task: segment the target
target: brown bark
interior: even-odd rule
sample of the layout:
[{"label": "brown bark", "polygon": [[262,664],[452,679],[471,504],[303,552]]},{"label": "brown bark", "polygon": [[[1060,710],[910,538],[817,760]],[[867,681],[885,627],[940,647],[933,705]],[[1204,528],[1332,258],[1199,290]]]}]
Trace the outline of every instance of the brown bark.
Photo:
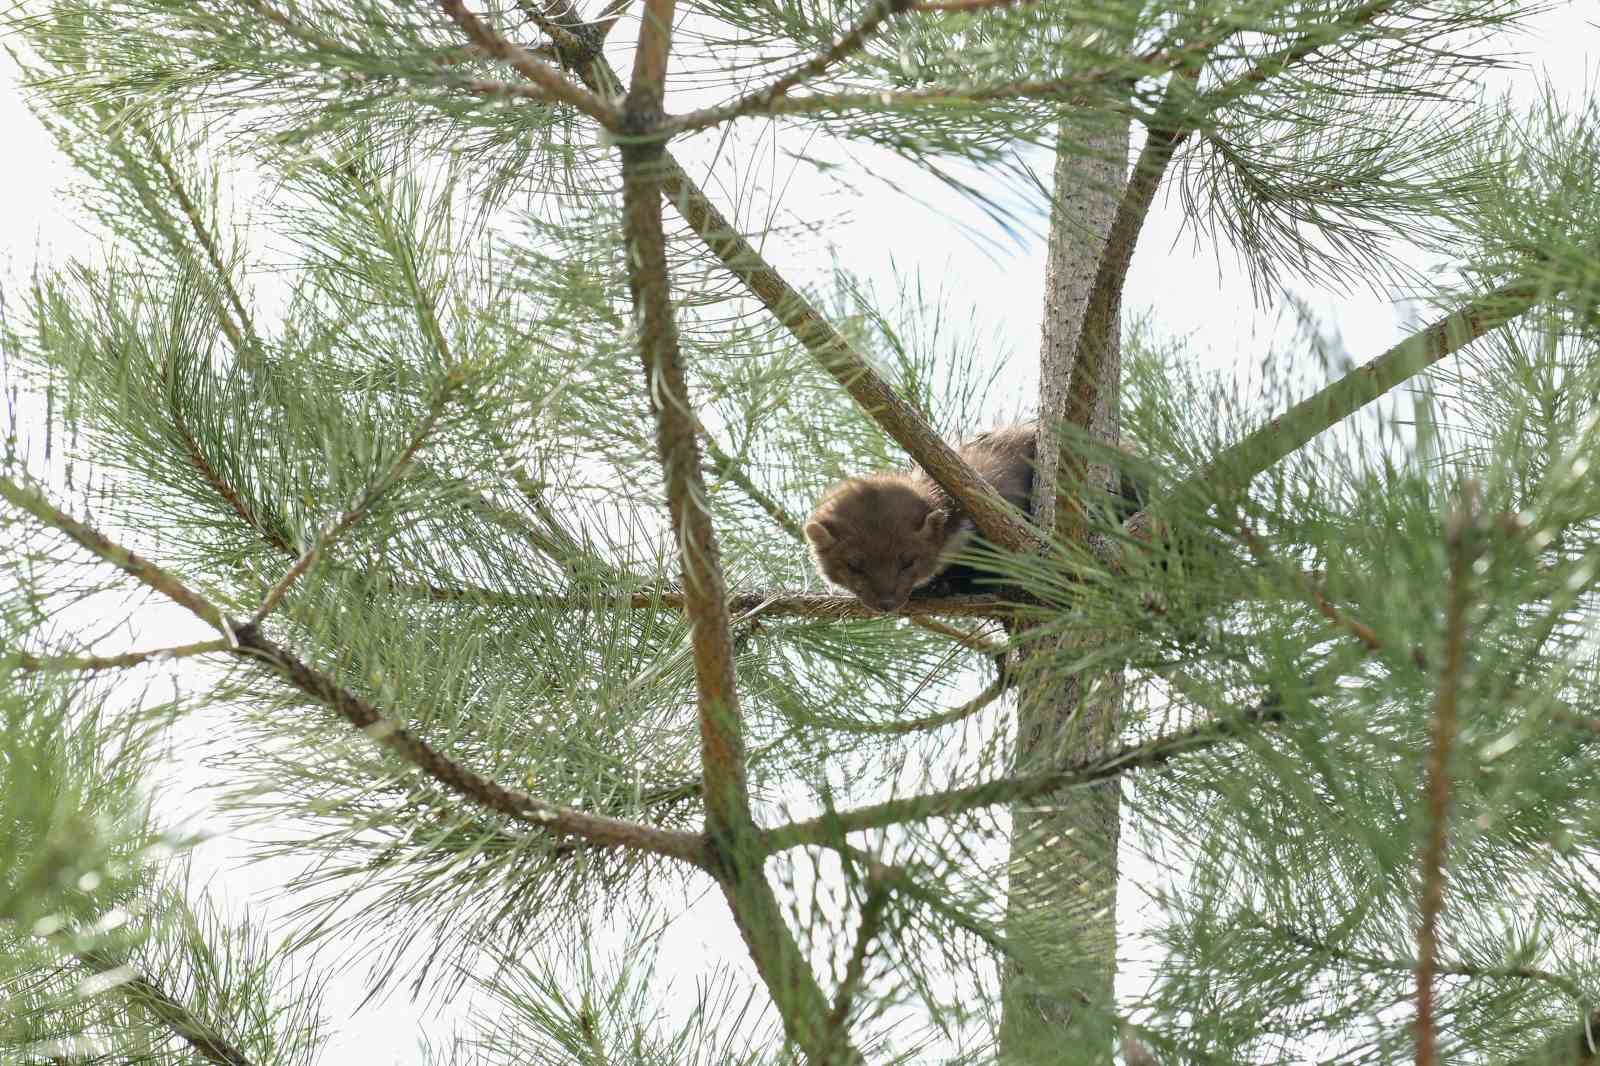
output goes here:
[{"label": "brown bark", "polygon": [[[763,868],[763,857],[748,800],[743,724],[733,665],[734,651],[725,584],[702,471],[697,419],[691,405],[672,306],[662,216],[662,187],[667,168],[664,150],[658,141],[632,141],[622,145],[624,218],[629,282],[647,393],[656,428],[657,447],[664,474],[671,527],[678,547],[695,670],[702,763],[702,798],[706,809],[707,869],[718,882],[753,962],[777,1008],[786,1033],[813,1065],[858,1062],[843,1034],[830,1025],[830,1006],[793,936]],[[623,120],[625,130],[646,130],[660,115],[674,12],[674,0],[647,0]]]}]

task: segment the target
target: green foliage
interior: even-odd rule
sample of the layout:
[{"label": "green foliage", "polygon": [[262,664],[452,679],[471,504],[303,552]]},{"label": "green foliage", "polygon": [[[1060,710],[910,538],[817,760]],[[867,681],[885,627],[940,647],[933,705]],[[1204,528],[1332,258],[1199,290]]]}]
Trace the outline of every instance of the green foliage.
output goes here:
[{"label": "green foliage", "polygon": [[[365,962],[364,992],[486,1003],[429,1056],[439,1062],[783,1063],[805,1059],[795,989],[816,983],[865,1062],[996,1062],[1002,957],[1043,997],[1082,994],[1054,947],[1115,902],[1089,896],[1029,927],[1017,915],[1033,889],[1005,870],[1015,811],[1048,818],[1095,780],[1121,788],[1121,833],[1081,844],[1140,903],[1115,998],[1082,1004],[1096,1034],[1126,1023],[1164,1061],[1396,1061],[1410,1056],[1421,851],[1434,830],[1424,766],[1446,679],[1458,683],[1436,1024],[1450,1062],[1522,1057],[1597,1001],[1595,610],[1600,554],[1597,111],[1475,102],[1470,77],[1507,59],[1501,34],[1527,12],[1514,3],[1318,0],[1043,3],[895,14],[770,107],[729,117],[708,173],[738,177],[753,115],[818,140],[817,162],[851,142],[900,154],[1004,217],[1066,116],[1069,155],[1128,117],[1183,142],[1175,178],[1190,226],[1242,256],[1263,297],[1296,282],[1397,287],[1448,310],[1496,286],[1524,285],[1535,307],[1412,381],[1413,404],[1383,403],[1286,456],[1242,489],[1208,476],[1209,458],[1306,390],[1302,350],[1275,349],[1249,389],[1208,376],[1160,320],[1127,332],[1122,451],[1062,428],[1076,454],[1143,485],[1149,527],[1127,528],[1098,485],[1083,492],[1085,534],[1024,555],[977,544],[967,556],[1026,602],[1006,629],[958,618],[965,640],[894,617],[807,615],[811,569],[791,530],[828,483],[906,462],[893,438],[821,364],[791,299],[775,317],[697,232],[683,172],[664,248],[690,407],[707,453],[705,499],[734,606],[728,640],[754,824],[775,833],[706,841],[698,866],[511,816],[460,785],[469,772],[511,796],[687,835],[703,829],[720,705],[684,597],[682,556],[709,550],[669,524],[654,411],[679,400],[644,372],[628,267],[645,253],[623,217],[615,139],[566,106],[515,95],[516,70],[481,53],[434,5],[64,0],[10,15],[42,116],[82,176],[77,201],[106,241],[102,256],[38,270],[3,322],[7,385],[49,404],[43,425],[12,424],[0,478],[45,484],[64,509],[163,568],[235,621],[212,644],[110,662],[107,617],[145,637],[167,629],[126,592],[145,576],[35,512],[0,509],[0,638],[0,1049],[192,1062],[198,1032],[225,1040],[251,1063],[317,1061],[321,983]],[[935,430],[956,438],[1030,410],[992,350],[989,318],[945,285],[908,273],[886,289],[841,268],[809,300],[853,352]],[[672,83],[733,99],[833,46],[876,7],[715,1],[695,5],[677,30]],[[213,915],[159,818],[166,741],[202,724],[177,760],[256,859],[293,859],[282,926]],[[785,971],[742,915],[752,964],[710,968],[685,1007],[673,944],[690,898],[769,884],[806,977]],[[1027,752],[979,639],[1023,649],[1006,680],[1022,690],[1076,693],[1054,747]],[[585,71],[541,4],[473,9],[578,86]],[[1086,710],[1124,687],[1111,750],[1096,752]],[[1453,595],[1468,597],[1465,669],[1445,676]],[[1106,1061],[1104,1040],[1050,1045],[1053,1062]],[[177,695],[156,705],[133,687],[168,664]],[[341,701],[376,708],[381,724],[354,731]],[[1453,580],[1453,537],[1468,539],[1478,563]],[[248,642],[255,635],[294,653],[302,676]],[[737,188],[739,229],[764,225]]]}]

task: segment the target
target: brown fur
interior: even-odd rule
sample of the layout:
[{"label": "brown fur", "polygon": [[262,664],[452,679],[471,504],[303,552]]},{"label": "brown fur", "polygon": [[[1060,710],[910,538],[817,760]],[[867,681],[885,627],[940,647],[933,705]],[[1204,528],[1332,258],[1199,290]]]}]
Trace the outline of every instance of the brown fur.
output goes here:
[{"label": "brown fur", "polygon": [[[963,548],[973,533],[973,522],[948,494],[920,469],[849,478],[832,487],[819,502],[804,528],[818,572],[828,581],[846,588],[869,606],[888,612],[902,608],[913,590],[929,584],[950,566],[950,557]],[[963,458],[1012,504],[1027,512],[1032,488],[1036,428],[1031,424],[1001,428],[979,436],[958,448]]]}]

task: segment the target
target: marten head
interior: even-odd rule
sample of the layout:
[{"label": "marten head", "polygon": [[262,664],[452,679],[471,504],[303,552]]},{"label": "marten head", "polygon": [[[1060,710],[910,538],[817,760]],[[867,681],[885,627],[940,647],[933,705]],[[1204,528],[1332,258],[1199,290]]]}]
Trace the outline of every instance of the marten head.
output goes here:
[{"label": "marten head", "polygon": [[907,474],[885,474],[850,478],[833,487],[821,500],[804,528],[818,571],[825,579],[849,590],[868,606],[887,612],[904,606],[913,589],[927,583],[942,570],[951,539],[950,516]]}]

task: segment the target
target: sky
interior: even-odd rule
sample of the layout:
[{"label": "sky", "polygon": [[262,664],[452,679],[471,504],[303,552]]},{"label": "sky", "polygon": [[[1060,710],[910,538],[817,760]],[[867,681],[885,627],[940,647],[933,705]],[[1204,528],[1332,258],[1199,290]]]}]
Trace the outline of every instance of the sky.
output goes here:
[{"label": "sky", "polygon": [[[916,175],[903,175],[892,181],[866,181],[828,235],[841,259],[891,292],[895,273],[915,273],[974,308],[1010,349],[1014,366],[1029,368],[1036,357],[1045,246],[1036,236],[1017,241],[987,228],[987,239],[977,242],[961,225],[941,223],[929,203],[980,229],[986,225],[978,214],[926,181],[919,196]],[[1257,307],[1246,278],[1226,254],[1220,258],[1182,232],[1181,208],[1171,196],[1159,198],[1145,229],[1129,277],[1124,307],[1134,313],[1150,308],[1168,332],[1189,337],[1191,349],[1220,374],[1245,372],[1282,345],[1292,326],[1280,306]],[[94,254],[95,241],[63,193],[72,172],[14,90],[18,74],[9,56],[0,60],[0,76],[11,91],[0,93],[0,143],[5,143],[10,164],[0,170],[0,276],[13,286],[39,257],[55,261]],[[1524,42],[1528,67],[1495,73],[1484,85],[1491,92],[1503,89],[1530,101],[1541,70],[1558,93],[1577,99],[1591,83],[1587,56],[1600,55],[1600,29],[1592,2],[1558,3],[1534,21]],[[362,992],[359,981],[335,981],[326,1004],[339,1035],[324,1061],[412,1064],[419,1027],[439,1030],[399,998],[349,1016]],[[1335,295],[1297,289],[1357,361],[1372,357],[1400,339],[1415,322],[1415,310],[1369,291]],[[804,218],[835,210],[837,201],[821,201],[822,189],[804,170],[779,163],[765,176],[768,189],[783,189],[788,209]],[[205,860],[231,899],[270,898],[273,870],[227,871],[226,844]],[[740,951],[729,923],[708,912],[706,922],[686,928],[686,950]],[[779,264],[799,276],[824,277],[828,263],[819,256],[811,261]]]}]

